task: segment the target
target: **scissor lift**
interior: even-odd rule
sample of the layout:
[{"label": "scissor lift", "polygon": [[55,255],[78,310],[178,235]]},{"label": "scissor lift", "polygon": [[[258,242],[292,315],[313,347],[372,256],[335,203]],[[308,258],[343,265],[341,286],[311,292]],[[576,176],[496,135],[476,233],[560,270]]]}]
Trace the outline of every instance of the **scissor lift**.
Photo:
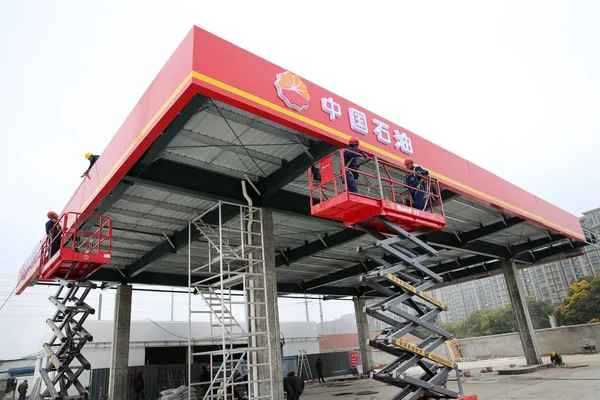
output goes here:
[{"label": "scissor lift", "polygon": [[[373,245],[357,249],[369,259],[380,266],[360,277],[363,282],[381,294],[385,298],[366,307],[365,313],[389,325],[373,340],[368,341],[371,346],[397,357],[395,361],[373,375],[374,379],[396,386],[401,390],[392,400],[407,399],[444,398],[455,399],[462,398],[463,392],[458,367],[454,362],[434,354],[434,350],[452,337],[450,333],[434,325],[435,319],[447,306],[424,292],[438,283],[443,282],[443,278],[422,264],[425,260],[437,256],[437,251],[418,238],[422,235],[443,229],[445,225],[444,212],[438,183],[434,178],[421,176],[423,184],[420,188],[409,188],[405,183],[406,175],[413,172],[375,157],[367,156],[362,159],[361,171],[348,168],[344,161],[344,153],[349,150],[340,150],[315,163],[309,171],[309,182],[311,195],[311,211],[313,215],[343,222],[346,226],[365,231],[377,240]],[[424,192],[425,203],[421,209],[416,209],[410,190]],[[459,391],[449,390],[446,386],[449,373],[456,373]],[[349,174],[357,174],[357,193],[347,191]],[[415,345],[401,339],[409,333],[421,341]],[[421,371],[416,375],[407,373],[410,367],[418,367]],[[400,318],[389,317],[390,313]]]},{"label": "scissor lift", "polygon": [[94,338],[83,327],[84,321],[96,311],[84,301],[95,285],[86,279],[99,268],[110,261],[112,241],[112,220],[108,217],[65,212],[56,223],[60,234],[54,237],[44,237],[32,255],[20,270],[16,293],[20,294],[26,287],[41,283],[59,283],[58,291],[48,299],[57,309],[53,316],[45,321],[53,334],[50,340],[42,346],[47,359],[39,372],[44,386],[38,393],[32,393],[35,399],[88,399],[88,389],[78,380],[82,372],[91,368],[90,364],[81,353],[83,346]]}]

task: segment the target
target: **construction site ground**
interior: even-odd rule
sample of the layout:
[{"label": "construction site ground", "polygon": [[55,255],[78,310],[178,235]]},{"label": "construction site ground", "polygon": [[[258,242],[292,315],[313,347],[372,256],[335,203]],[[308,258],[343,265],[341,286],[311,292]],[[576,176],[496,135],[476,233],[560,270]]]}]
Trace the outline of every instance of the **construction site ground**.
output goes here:
[{"label": "construction site ground", "polygon": [[[495,370],[499,368],[507,368],[512,364],[521,365],[525,364],[524,358],[503,358],[460,363],[460,368],[464,371],[470,371],[473,376],[469,378],[463,378],[463,383],[465,395],[477,395],[479,400],[531,400],[535,399],[586,400],[598,399],[600,391],[600,354],[563,355],[564,363],[575,368],[545,368],[531,374],[508,376],[499,376]],[[328,382],[324,384],[309,384],[300,398],[306,400],[344,399],[361,400],[383,400],[390,399],[399,390],[382,383],[369,379],[363,379],[340,382]],[[448,387],[457,390],[456,378],[448,383]],[[487,373],[480,373],[487,367],[492,367],[495,372]],[[549,363],[549,357],[543,357],[543,363]]]}]

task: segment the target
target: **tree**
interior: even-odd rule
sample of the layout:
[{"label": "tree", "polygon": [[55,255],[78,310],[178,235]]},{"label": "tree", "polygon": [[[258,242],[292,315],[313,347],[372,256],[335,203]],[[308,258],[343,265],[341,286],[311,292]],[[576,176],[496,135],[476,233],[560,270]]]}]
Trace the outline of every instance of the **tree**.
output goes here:
[{"label": "tree", "polygon": [[527,297],[527,305],[534,329],[542,329],[551,327],[549,319],[549,316],[553,314],[554,309],[550,305],[543,301],[537,300],[532,297]]},{"label": "tree", "polygon": [[[472,312],[468,318],[454,325],[446,323],[438,323],[438,326],[459,338],[494,335],[515,332],[518,330],[516,321],[516,317],[511,305],[506,306],[494,309],[483,309]],[[545,302],[530,297],[526,299],[530,315],[534,329],[550,328],[550,323],[548,318],[553,312],[553,308]]]},{"label": "tree", "polygon": [[563,300],[563,304],[553,312],[559,325],[569,325],[590,323],[600,320],[600,274],[593,278],[589,277],[582,278],[570,285],[569,290],[569,297]]}]

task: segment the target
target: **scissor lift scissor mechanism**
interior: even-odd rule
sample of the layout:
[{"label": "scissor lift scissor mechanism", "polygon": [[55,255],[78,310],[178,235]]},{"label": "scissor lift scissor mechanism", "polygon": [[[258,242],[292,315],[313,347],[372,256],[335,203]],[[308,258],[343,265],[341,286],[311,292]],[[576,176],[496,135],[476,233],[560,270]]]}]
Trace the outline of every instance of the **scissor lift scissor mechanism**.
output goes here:
[{"label": "scissor lift scissor mechanism", "polygon": [[[352,228],[363,230],[375,239],[373,245],[357,249],[368,259],[375,263],[378,267],[360,277],[361,281],[379,293],[383,299],[366,306],[364,312],[388,325],[375,339],[368,341],[371,346],[397,357],[394,361],[378,372],[372,378],[400,388],[393,400],[406,399],[415,400],[425,398],[461,398],[463,393],[458,366],[452,361],[436,355],[434,351],[453,335],[434,324],[436,317],[446,308],[444,304],[425,292],[436,284],[443,282],[443,278],[422,264],[428,259],[437,255],[437,251],[419,238],[421,235],[443,229],[445,221],[439,186],[435,178],[420,176],[424,184],[420,188],[408,187],[403,180],[410,171],[374,157],[367,157],[360,171],[352,170],[345,165],[343,149],[315,163],[309,171],[309,182],[311,194],[311,211],[313,215],[337,220]],[[415,209],[412,195],[416,191],[423,191],[426,199],[423,209]],[[357,192],[348,192],[347,172],[357,172]],[[450,373],[455,373],[458,381],[459,392],[448,389],[446,383]],[[409,343],[402,339],[409,333],[420,340],[417,344]]]}]

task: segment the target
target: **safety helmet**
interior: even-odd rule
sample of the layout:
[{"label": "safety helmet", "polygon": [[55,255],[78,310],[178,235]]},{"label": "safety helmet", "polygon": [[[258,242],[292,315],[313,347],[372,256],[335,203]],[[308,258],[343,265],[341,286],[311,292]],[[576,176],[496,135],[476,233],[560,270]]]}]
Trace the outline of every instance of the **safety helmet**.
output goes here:
[{"label": "safety helmet", "polygon": [[359,145],[359,143],[360,143],[358,138],[354,137],[352,137],[349,142],[350,145]]},{"label": "safety helmet", "polygon": [[408,164],[413,163],[414,163],[414,160],[412,158],[409,158],[405,159],[405,163],[404,161],[405,166],[408,166]]},{"label": "safety helmet", "polygon": [[553,351],[551,351],[550,354],[551,357],[554,357],[555,356],[555,352]]},{"label": "safety helmet", "polygon": [[90,158],[93,154],[90,152],[86,152],[85,154],[85,158],[89,160]]},{"label": "safety helmet", "polygon": [[50,218],[58,218],[58,214],[57,213],[53,211],[50,211],[47,213],[47,217]]}]

